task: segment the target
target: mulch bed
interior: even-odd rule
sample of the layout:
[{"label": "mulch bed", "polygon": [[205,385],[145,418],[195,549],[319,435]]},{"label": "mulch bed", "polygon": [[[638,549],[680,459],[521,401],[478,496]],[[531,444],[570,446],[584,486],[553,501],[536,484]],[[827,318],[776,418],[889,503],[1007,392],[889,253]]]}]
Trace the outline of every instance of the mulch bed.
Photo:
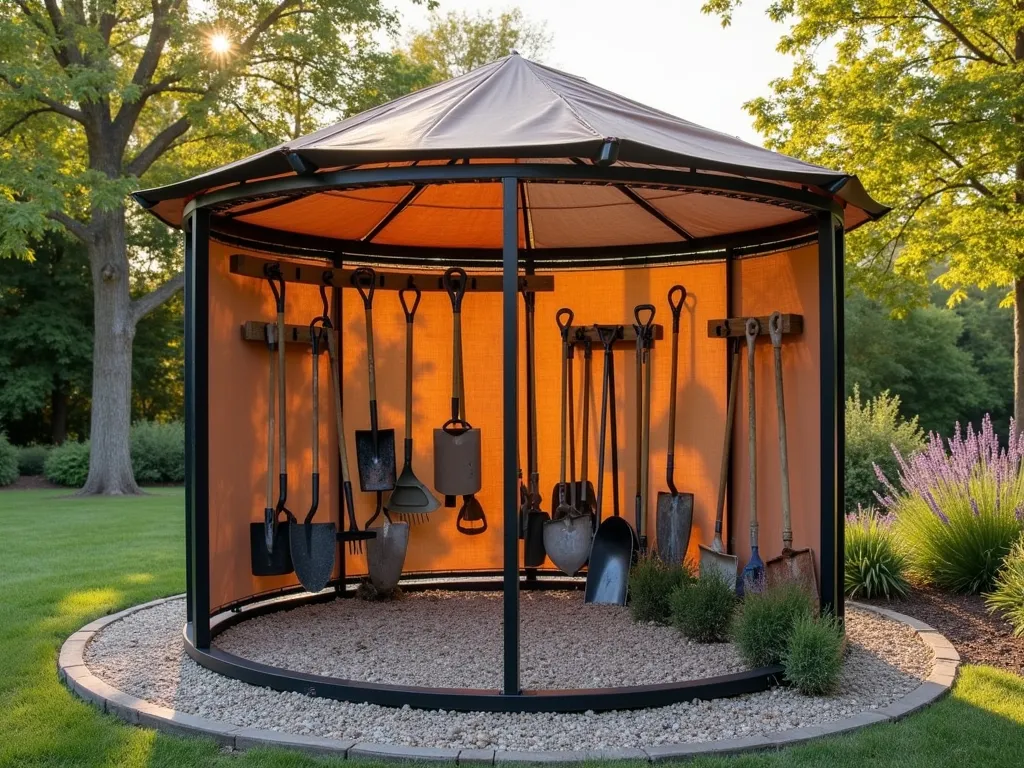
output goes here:
[{"label": "mulch bed", "polygon": [[43,475],[38,476],[21,476],[12,484],[5,486],[0,486],[0,491],[9,490],[60,490],[62,487],[48,481]]},{"label": "mulch bed", "polygon": [[989,665],[1024,676],[1024,638],[1014,638],[1012,626],[1000,617],[989,613],[982,596],[949,594],[927,586],[914,586],[908,598],[901,601],[867,600],[861,601],[888,608],[924,621],[941,633],[954,645],[965,663]]}]

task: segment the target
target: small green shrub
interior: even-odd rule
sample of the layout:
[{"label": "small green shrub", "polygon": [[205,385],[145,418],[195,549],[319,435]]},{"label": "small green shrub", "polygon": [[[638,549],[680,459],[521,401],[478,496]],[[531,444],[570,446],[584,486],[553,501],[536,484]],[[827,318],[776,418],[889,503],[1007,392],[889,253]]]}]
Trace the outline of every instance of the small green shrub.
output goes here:
[{"label": "small green shrub", "polygon": [[867,507],[877,503],[875,493],[883,491],[883,487],[876,473],[876,466],[888,477],[895,477],[898,470],[897,460],[893,452],[894,448],[903,456],[909,456],[925,448],[925,439],[916,417],[907,422],[899,413],[900,398],[885,391],[872,399],[862,401],[859,388],[855,385],[853,393],[846,401],[845,419],[846,431],[844,473],[845,512],[852,513],[862,506]]},{"label": "small green shrub", "polygon": [[838,689],[842,670],[844,634],[841,624],[832,616],[815,617],[808,615],[798,618],[793,626],[782,660],[786,677],[801,693],[812,696],[833,693]]},{"label": "small green shrub", "polygon": [[3,432],[0,432],[0,487],[12,484],[19,478],[18,460],[18,452],[16,448],[12,446]]},{"label": "small green shrub", "polygon": [[49,482],[68,487],[79,488],[83,486],[88,476],[90,450],[88,441],[84,442],[67,441],[59,446],[54,447],[47,456],[44,467],[44,473]]},{"label": "small green shrub", "polygon": [[654,622],[665,624],[669,623],[670,607],[670,596],[674,589],[682,584],[694,582],[694,576],[688,565],[669,566],[654,556],[648,556],[639,560],[631,570],[629,580],[629,603],[633,619],[638,622]]},{"label": "small green shrub", "polygon": [[741,655],[750,667],[761,667],[782,663],[794,626],[800,618],[813,616],[813,602],[811,596],[797,585],[784,583],[770,587],[762,593],[750,593],[744,598],[733,622],[733,638]]},{"label": "small green shrub", "polygon": [[44,469],[45,461],[50,449],[49,446],[41,445],[31,445],[18,448],[18,468],[22,476],[38,476],[44,474]]},{"label": "small green shrub", "polygon": [[696,581],[678,586],[670,594],[670,617],[672,625],[697,642],[721,642],[727,639],[737,600],[736,594],[719,571],[712,571],[700,575]]},{"label": "small green shrub", "polygon": [[185,458],[184,425],[180,422],[161,423],[155,422],[138,422],[131,429],[131,456],[133,473],[138,483],[180,483],[184,481],[185,471]]},{"label": "small green shrub", "polygon": [[1024,465],[1024,435],[1012,438],[1014,426],[1011,421],[1009,446],[1002,448],[987,415],[978,433],[969,425],[964,433],[958,428],[948,442],[933,434],[926,450],[908,458],[897,456],[899,467],[896,483],[883,476],[885,492],[880,501],[894,519],[894,529],[908,555],[911,571],[921,579],[943,589],[970,594],[991,591],[1004,559],[1024,528]]},{"label": "small green shrub", "polygon": [[994,591],[985,599],[991,612],[997,612],[1004,616],[1014,628],[1014,634],[1019,637],[1024,637],[1024,537],[1016,542],[1004,562],[1003,568],[998,574]]},{"label": "small green shrub", "polygon": [[869,508],[847,516],[845,528],[845,593],[852,598],[860,597],[869,598],[883,597],[888,600],[905,597],[910,588],[905,575],[907,568],[907,557],[899,548],[891,526],[891,519],[877,515],[874,509]]}]

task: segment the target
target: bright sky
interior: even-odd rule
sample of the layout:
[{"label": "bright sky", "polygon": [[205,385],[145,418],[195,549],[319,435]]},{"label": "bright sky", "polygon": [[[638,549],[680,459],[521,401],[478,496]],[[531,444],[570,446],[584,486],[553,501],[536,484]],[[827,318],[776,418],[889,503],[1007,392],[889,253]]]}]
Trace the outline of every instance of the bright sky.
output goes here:
[{"label": "bright sky", "polygon": [[[764,14],[769,0],[747,0],[734,16],[732,25],[724,30],[717,19],[699,13],[703,0],[490,0],[441,0],[439,11],[465,10],[471,13],[519,6],[530,20],[545,21],[554,41],[544,63],[587,79],[594,84],[707,127],[759,144],[762,143],[742,105],[748,100],[768,93],[768,82],[791,71],[791,59],[776,52],[775,46],[785,27],[771,22]],[[400,3],[408,27],[425,27],[427,14],[421,7]]]}]

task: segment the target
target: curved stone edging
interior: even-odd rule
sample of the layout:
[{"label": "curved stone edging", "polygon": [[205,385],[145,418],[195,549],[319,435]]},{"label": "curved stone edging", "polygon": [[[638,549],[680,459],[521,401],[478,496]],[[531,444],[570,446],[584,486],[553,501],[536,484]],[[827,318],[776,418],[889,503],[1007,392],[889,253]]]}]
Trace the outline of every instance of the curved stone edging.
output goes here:
[{"label": "curved stone edging", "polygon": [[949,691],[955,679],[960,661],[959,654],[944,636],[923,622],[884,608],[858,603],[849,604],[907,625],[935,653],[931,675],[914,691],[882,708],[871,710],[838,721],[770,734],[707,742],[618,749],[563,751],[497,751],[489,749],[460,749],[385,745],[309,736],[239,726],[179,712],[135,697],[114,688],[90,672],[84,662],[84,648],[101,629],[133,613],[183,597],[178,595],[151,601],[93,621],[71,635],[60,648],[57,673],[66,686],[83,699],[128,722],[178,735],[211,738],[223,745],[240,750],[258,747],[291,748],[311,754],[374,759],[454,762],[458,764],[533,763],[575,763],[597,759],[626,759],[652,762],[782,748],[884,722],[902,719],[939,699]]}]

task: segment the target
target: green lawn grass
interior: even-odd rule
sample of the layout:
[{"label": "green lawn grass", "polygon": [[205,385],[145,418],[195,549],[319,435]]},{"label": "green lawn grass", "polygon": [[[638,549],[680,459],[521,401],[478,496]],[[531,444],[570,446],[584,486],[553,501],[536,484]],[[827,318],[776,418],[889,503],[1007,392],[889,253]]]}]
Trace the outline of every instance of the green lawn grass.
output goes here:
[{"label": "green lawn grass", "polygon": [[[174,738],[126,725],[77,699],[57,681],[56,658],[62,640],[93,618],[154,598],[181,592],[184,584],[183,525],[183,492],[160,488],[141,498],[79,499],[54,491],[0,491],[0,528],[3,532],[0,589],[0,766],[216,766],[220,768],[287,768],[339,765],[361,768],[352,761],[317,759],[278,750],[228,754],[209,741]],[[966,667],[952,696],[908,720],[780,752],[688,762],[694,768],[761,768],[789,766],[927,768],[950,766],[1020,767],[1024,746],[1024,679],[986,667]]]}]

